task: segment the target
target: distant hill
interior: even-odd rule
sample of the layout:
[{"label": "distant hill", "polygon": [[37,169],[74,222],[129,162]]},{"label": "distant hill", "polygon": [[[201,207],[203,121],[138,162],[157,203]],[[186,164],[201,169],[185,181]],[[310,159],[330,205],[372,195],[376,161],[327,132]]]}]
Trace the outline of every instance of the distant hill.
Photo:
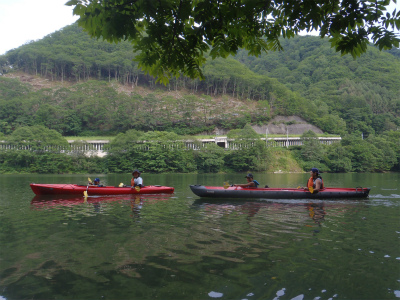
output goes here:
[{"label": "distant hill", "polygon": [[[123,42],[116,45],[90,38],[74,23],[42,39],[17,48],[0,57],[0,97],[0,132],[6,133],[20,125],[44,125],[67,135],[94,134],[113,134],[133,128],[141,130],[167,130],[185,134],[193,134],[206,131],[211,132],[217,127],[224,129],[242,128],[246,123],[262,126],[278,115],[288,116],[297,115],[326,132],[337,134],[359,131],[366,135],[400,128],[400,49],[382,52],[372,47],[357,60],[335,53],[327,40],[309,36],[301,36],[288,40],[282,40],[285,51],[265,53],[260,57],[253,57],[241,50],[236,56],[225,59],[208,60],[204,67],[205,81],[200,81],[182,77],[172,79],[167,87],[156,83],[154,79],[139,70],[129,43]],[[33,80],[35,84],[24,85],[23,78]]]}]

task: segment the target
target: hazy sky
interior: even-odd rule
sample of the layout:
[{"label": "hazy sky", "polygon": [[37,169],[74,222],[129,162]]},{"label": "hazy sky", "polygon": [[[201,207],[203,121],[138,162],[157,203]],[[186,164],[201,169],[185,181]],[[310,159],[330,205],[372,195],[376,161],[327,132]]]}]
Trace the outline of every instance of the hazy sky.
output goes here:
[{"label": "hazy sky", "polygon": [[[49,34],[75,22],[78,18],[72,14],[72,7],[65,6],[66,0],[0,0],[0,56],[7,51],[18,47],[33,40],[38,40]],[[396,5],[392,2],[390,7],[400,9],[400,1]]]},{"label": "hazy sky", "polygon": [[72,7],[65,6],[66,0],[0,0],[0,55],[7,51],[18,47],[33,40],[38,40],[49,34],[75,22],[78,18],[72,14]]}]

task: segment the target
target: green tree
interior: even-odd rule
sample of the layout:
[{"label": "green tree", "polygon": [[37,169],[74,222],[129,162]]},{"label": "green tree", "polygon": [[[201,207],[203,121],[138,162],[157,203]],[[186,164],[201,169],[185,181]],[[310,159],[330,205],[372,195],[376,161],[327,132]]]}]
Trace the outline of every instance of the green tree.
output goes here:
[{"label": "green tree", "polygon": [[391,149],[395,150],[394,151],[397,155],[397,163],[394,165],[393,170],[395,170],[400,171],[400,131],[396,130],[398,131],[389,131],[384,134],[386,140],[389,141]]},{"label": "green tree", "polygon": [[68,142],[61,134],[54,130],[45,127],[41,125],[37,125],[29,127],[21,127],[17,128],[14,132],[7,137],[6,142],[13,144],[29,147],[33,150],[49,150],[58,151],[67,149],[69,146]]},{"label": "green tree", "polygon": [[222,170],[224,163],[224,149],[220,147],[214,143],[211,143],[204,146],[206,147],[201,147],[200,150],[194,152],[194,157],[196,164],[198,173],[216,173]]},{"label": "green tree", "polygon": [[196,170],[196,166],[193,161],[193,151],[187,150],[184,144],[184,137],[178,135],[172,132],[167,132],[153,131],[145,133],[134,130],[130,130],[123,134],[119,134],[110,144],[108,148],[109,155],[107,157],[106,168],[111,172],[128,172],[135,168],[140,168],[141,170],[155,173],[180,172],[192,172]]},{"label": "green tree", "polygon": [[331,133],[334,134],[342,134],[346,133],[346,124],[344,120],[337,115],[333,114],[326,114],[322,116],[324,117],[318,118],[318,119],[317,123],[321,129],[325,132]]},{"label": "green tree", "polygon": [[242,140],[249,140],[258,139],[261,137],[256,132],[251,126],[250,124],[246,124],[243,129],[238,129],[230,130],[227,135],[227,137],[231,139],[235,139],[238,142]]},{"label": "green tree", "polygon": [[166,83],[169,77],[178,76],[182,73],[192,78],[203,77],[201,67],[205,61],[205,54],[209,49],[211,58],[224,57],[237,52],[239,48],[246,48],[251,55],[260,55],[262,51],[282,49],[279,36],[290,38],[302,31],[319,30],[321,38],[329,35],[332,46],[343,54],[350,53],[354,58],[365,52],[370,40],[381,49],[388,49],[399,46],[399,38],[391,29],[400,28],[400,14],[385,12],[390,2],[386,0],[372,2],[364,0],[358,1],[298,1],[294,0],[265,2],[236,0],[232,1],[198,1],[188,0],[138,1],[133,4],[129,1],[113,0],[102,1],[86,0],[69,0],[66,5],[74,6],[74,14],[79,16],[78,24],[83,27],[91,36],[105,39],[111,42],[126,40],[132,41],[135,51],[140,51],[136,58],[142,69]]},{"label": "green tree", "polygon": [[345,136],[342,140],[342,144],[345,148],[347,152],[347,157],[351,158],[352,170],[354,172],[372,172],[381,170],[379,164],[382,159],[383,152],[368,140],[361,138],[360,132],[355,132],[354,134]]},{"label": "green tree", "polygon": [[323,146],[319,141],[317,135],[312,131],[310,130],[302,134],[301,138],[303,142],[303,145],[301,149],[301,156],[303,160],[308,161],[322,161],[324,156],[324,151]]},{"label": "green tree", "polygon": [[377,162],[377,167],[376,171],[389,171],[395,166],[397,162],[397,158],[398,154],[397,155],[393,146],[393,143],[384,137],[371,136],[369,137],[368,137],[367,141],[378,149],[376,152],[378,154],[376,158]]},{"label": "green tree", "polygon": [[105,149],[111,154],[114,152],[123,152],[130,149],[134,145],[140,141],[143,141],[145,133],[137,130],[136,130],[131,129],[124,133],[120,133],[107,145],[105,145]]},{"label": "green tree", "polygon": [[235,141],[230,141],[231,145],[234,149],[225,155],[225,166],[235,171],[261,171],[266,170],[269,164],[270,154],[264,142],[260,140],[260,137],[249,124],[246,124],[243,129],[231,130],[228,134],[228,138],[233,139]]},{"label": "green tree", "polygon": [[327,164],[331,172],[335,172],[342,173],[351,172],[352,170],[352,164],[347,149],[344,147],[339,143],[334,143],[327,148]]}]

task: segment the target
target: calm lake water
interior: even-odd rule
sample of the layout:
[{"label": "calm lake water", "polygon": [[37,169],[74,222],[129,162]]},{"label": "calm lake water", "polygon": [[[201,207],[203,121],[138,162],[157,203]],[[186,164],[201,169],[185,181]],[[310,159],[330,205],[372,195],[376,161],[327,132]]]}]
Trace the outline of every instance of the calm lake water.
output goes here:
[{"label": "calm lake water", "polygon": [[[333,187],[371,187],[370,197],[365,200],[318,201],[274,200],[257,201],[201,199],[190,192],[189,184],[223,185],[224,180],[233,183],[246,182],[244,174],[192,175],[183,174],[165,175],[142,174],[145,184],[158,184],[176,187],[173,195],[89,197],[85,203],[83,197],[69,198],[57,196],[51,198],[35,197],[28,183],[72,183],[85,184],[88,178],[100,177],[103,184],[117,185],[121,182],[129,183],[131,175],[0,175],[0,299],[193,299],[269,299],[273,300],[344,299],[400,299],[400,173],[385,174],[323,174],[325,185]],[[255,178],[263,185],[267,184],[271,187],[295,187],[305,184],[309,174],[255,174]]]}]

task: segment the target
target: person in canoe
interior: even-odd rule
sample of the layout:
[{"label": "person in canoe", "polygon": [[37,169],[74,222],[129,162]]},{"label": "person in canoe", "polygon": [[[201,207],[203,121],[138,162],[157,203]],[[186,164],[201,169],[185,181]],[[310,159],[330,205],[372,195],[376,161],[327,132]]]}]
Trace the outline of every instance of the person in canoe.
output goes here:
[{"label": "person in canoe", "polygon": [[253,179],[253,175],[250,173],[249,173],[244,177],[247,179],[247,183],[245,184],[234,184],[233,186],[239,187],[250,188],[257,188],[259,184],[256,180]]},{"label": "person in canoe", "polygon": [[104,186],[100,184],[100,180],[99,178],[95,178],[93,182],[89,181],[89,185],[92,185],[100,187]]},{"label": "person in canoe", "polygon": [[311,176],[309,179],[307,183],[307,187],[303,188],[306,190],[308,190],[312,193],[317,193],[321,190],[324,189],[324,185],[322,177],[321,177],[318,169],[317,168],[313,168],[310,170],[310,174]]},{"label": "person in canoe", "polygon": [[132,172],[132,176],[133,176],[131,180],[131,187],[134,187],[139,186],[140,188],[143,187],[143,180],[140,176],[141,172],[137,169]]}]

